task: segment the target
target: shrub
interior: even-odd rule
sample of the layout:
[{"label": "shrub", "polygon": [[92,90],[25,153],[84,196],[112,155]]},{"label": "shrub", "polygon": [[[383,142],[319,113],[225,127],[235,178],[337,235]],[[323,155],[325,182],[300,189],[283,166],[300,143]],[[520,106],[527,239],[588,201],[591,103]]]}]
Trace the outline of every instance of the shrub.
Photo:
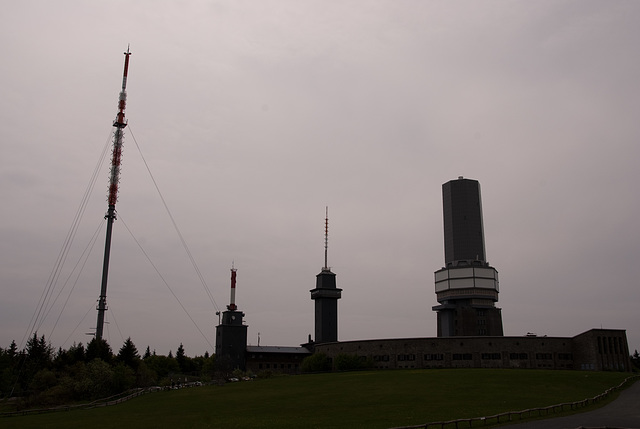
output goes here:
[{"label": "shrub", "polygon": [[340,371],[347,371],[354,370],[365,369],[369,366],[366,359],[364,359],[356,355],[340,354],[335,357],[335,370]]},{"label": "shrub", "polygon": [[303,372],[325,372],[331,370],[331,361],[325,354],[321,353],[314,353],[314,354],[303,359],[301,366]]}]

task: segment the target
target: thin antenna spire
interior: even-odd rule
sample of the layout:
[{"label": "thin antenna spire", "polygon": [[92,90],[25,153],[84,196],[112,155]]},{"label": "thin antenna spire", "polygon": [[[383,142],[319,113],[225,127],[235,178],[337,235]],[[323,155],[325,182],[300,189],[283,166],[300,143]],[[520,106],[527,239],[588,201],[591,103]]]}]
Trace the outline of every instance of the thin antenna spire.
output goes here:
[{"label": "thin antenna spire", "polygon": [[328,206],[326,206],[325,225],[325,242],[324,263],[324,270],[329,270],[328,265]]},{"label": "thin antenna spire", "polygon": [[232,262],[231,275],[231,287],[230,300],[230,304],[227,306],[228,310],[233,311],[237,310],[237,306],[235,302],[236,288],[236,274],[237,270],[234,266],[234,262]]}]

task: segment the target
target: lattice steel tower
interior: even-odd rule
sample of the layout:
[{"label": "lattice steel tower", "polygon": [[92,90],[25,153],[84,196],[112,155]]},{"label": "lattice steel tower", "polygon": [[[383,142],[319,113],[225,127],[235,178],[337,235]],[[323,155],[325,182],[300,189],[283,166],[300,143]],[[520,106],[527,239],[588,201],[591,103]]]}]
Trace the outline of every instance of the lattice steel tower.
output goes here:
[{"label": "lattice steel tower", "polygon": [[101,289],[97,307],[98,312],[96,330],[96,339],[101,340],[103,335],[105,313],[107,309],[106,298],[112,231],[113,223],[116,219],[116,212],[115,208],[118,196],[118,191],[120,176],[120,169],[124,136],[124,129],[127,125],[125,118],[126,96],[126,87],[128,74],[129,58],[131,54],[129,49],[124,53],[125,57],[122,85],[118,103],[118,112],[113,124],[115,128],[114,133],[108,197],[108,210],[105,216],[107,223]]}]

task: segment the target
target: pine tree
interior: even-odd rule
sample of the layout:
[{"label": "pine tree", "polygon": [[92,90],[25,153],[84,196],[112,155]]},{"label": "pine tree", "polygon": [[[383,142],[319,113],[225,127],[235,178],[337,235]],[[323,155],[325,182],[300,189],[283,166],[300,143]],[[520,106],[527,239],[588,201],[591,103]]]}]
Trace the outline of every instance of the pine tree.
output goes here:
[{"label": "pine tree", "polygon": [[124,343],[119,352],[117,356],[118,360],[122,362],[126,365],[133,369],[137,368],[140,360],[140,357],[136,347],[132,341],[130,336]]},{"label": "pine tree", "polygon": [[43,334],[39,339],[35,331],[33,335],[27,342],[24,355],[21,360],[23,369],[19,381],[21,389],[27,389],[38,372],[48,370],[52,367],[53,359],[53,348],[45,339]]},{"label": "pine tree", "polygon": [[176,353],[176,360],[180,368],[181,372],[185,372],[186,368],[186,363],[187,357],[186,359],[184,348],[182,343],[180,343]]},{"label": "pine tree", "polygon": [[637,348],[634,353],[631,357],[632,364],[634,365],[638,368],[640,368],[640,353],[639,355]]},{"label": "pine tree", "polygon": [[43,334],[39,339],[37,336],[37,332],[34,332],[33,337],[28,340],[26,346],[26,353],[29,364],[40,368],[49,367],[52,362],[53,352],[52,345],[48,344]]},{"label": "pine tree", "polygon": [[107,363],[111,363],[113,356],[111,348],[109,344],[103,339],[99,339],[94,338],[87,344],[86,354],[86,358],[88,362],[90,362],[95,359],[100,359]]},{"label": "pine tree", "polygon": [[7,352],[10,358],[13,359],[17,356],[18,352],[17,350],[17,346],[15,342],[15,340],[12,340],[10,347],[7,350]]}]

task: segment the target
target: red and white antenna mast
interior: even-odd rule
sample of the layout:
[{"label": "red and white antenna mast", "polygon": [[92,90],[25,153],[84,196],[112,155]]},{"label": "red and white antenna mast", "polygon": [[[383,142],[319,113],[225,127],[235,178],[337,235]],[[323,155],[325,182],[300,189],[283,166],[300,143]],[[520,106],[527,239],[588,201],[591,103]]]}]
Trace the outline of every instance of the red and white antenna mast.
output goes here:
[{"label": "red and white antenna mast", "polygon": [[237,310],[237,305],[235,304],[236,284],[236,275],[237,269],[235,269],[233,264],[232,262],[231,275],[231,285],[230,300],[230,304],[227,306],[228,310],[233,311]]},{"label": "red and white antenna mast", "polygon": [[122,85],[121,91],[119,95],[118,112],[113,123],[114,131],[112,157],[110,173],[110,179],[108,195],[108,210],[106,215],[107,225],[101,289],[97,307],[98,313],[96,332],[96,338],[99,340],[103,338],[104,318],[107,308],[106,297],[110,252],[113,222],[116,218],[116,213],[115,206],[117,201],[120,176],[120,169],[124,136],[124,129],[127,124],[125,118],[126,96],[126,85],[127,81],[130,52],[129,47],[124,54],[125,58]]}]

